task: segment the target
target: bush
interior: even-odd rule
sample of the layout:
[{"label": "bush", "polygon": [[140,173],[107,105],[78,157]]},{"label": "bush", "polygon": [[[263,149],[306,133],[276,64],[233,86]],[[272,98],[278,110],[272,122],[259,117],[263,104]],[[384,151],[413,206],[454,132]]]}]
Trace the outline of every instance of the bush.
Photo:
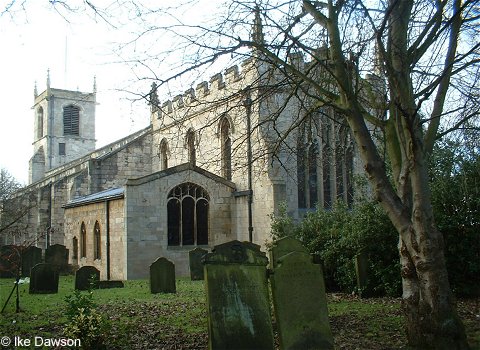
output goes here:
[{"label": "bush", "polygon": [[367,288],[370,295],[382,295],[397,296],[401,294],[401,286],[400,269],[397,246],[398,242],[398,235],[385,214],[379,206],[372,203],[361,204],[352,210],[348,209],[343,203],[338,202],[330,212],[323,209],[310,213],[298,225],[294,225],[283,209],[279,215],[272,218],[272,226],[275,239],[290,234],[301,240],[312,254],[316,254],[322,260],[327,291],[341,291],[349,293],[356,291],[355,256],[361,252],[367,254],[369,262],[369,276]]},{"label": "bush", "polygon": [[67,305],[66,310],[66,314],[68,321],[64,329],[64,335],[69,338],[74,339],[80,339],[81,343],[83,349],[101,349],[105,347],[104,345],[109,328],[108,322],[96,309],[96,305],[93,299],[93,292],[91,289],[86,292],[75,290],[73,294],[65,297]]},{"label": "bush", "polygon": [[67,319],[70,321],[73,320],[80,310],[87,314],[91,312],[96,306],[96,305],[93,299],[93,290],[88,290],[85,294],[78,290],[74,290],[73,294],[65,296],[65,302],[67,303],[66,312]]},{"label": "bush", "polygon": [[446,264],[452,289],[457,296],[472,297],[480,295],[480,184],[479,180],[480,168],[480,157],[477,149],[465,147],[469,143],[449,140],[445,140],[437,145],[435,155],[431,160],[430,169],[432,200],[436,224],[444,236]]},{"label": "bush", "polygon": [[[329,211],[321,209],[306,216],[303,221],[295,225],[284,206],[278,216],[272,216],[272,234],[274,239],[288,235],[292,235],[303,241],[310,252],[318,255],[323,261],[326,286],[328,291],[355,292],[356,284],[354,257],[361,251],[369,256],[369,279],[367,288],[373,295],[383,295],[396,296],[401,294],[401,284],[398,248],[398,235],[387,216],[379,205],[362,198],[363,202],[357,203],[353,210],[349,210],[344,204],[338,203]],[[478,135],[467,140],[446,140],[438,143],[430,161],[430,185],[434,215],[437,226],[444,236],[446,264],[452,289],[457,296],[472,297],[480,295],[480,164],[479,146],[467,146],[471,144],[478,145]]]}]

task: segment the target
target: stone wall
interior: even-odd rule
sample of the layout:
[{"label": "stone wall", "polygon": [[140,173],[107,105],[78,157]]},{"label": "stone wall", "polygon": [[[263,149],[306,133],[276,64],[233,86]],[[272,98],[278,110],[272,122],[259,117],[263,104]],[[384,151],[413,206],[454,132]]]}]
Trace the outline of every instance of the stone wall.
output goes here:
[{"label": "stone wall", "polygon": [[171,189],[183,183],[188,182],[201,186],[206,190],[210,198],[209,207],[209,234],[208,247],[231,240],[236,238],[236,233],[232,229],[232,209],[234,184],[203,170],[184,164],[184,165],[127,182],[125,191],[126,211],[125,217],[127,248],[127,279],[147,278],[149,265],[159,257],[165,257],[174,262],[177,276],[185,276],[189,274],[188,261],[188,252],[196,246],[168,246],[167,227],[167,197]]},{"label": "stone wall", "polygon": [[[70,252],[69,263],[75,266],[80,267],[88,265],[96,267],[100,272],[100,278],[103,280],[107,279],[107,241],[106,222],[107,218],[106,211],[107,206],[106,202],[98,202],[65,209],[65,245]],[[109,222],[110,248],[110,279],[124,280],[126,277],[124,269],[125,265],[124,203],[124,199],[116,199],[108,202],[109,212],[108,218]],[[101,259],[94,259],[94,227],[97,220],[100,227]],[[81,257],[81,238],[80,236],[82,221],[85,225],[86,231],[86,257]],[[74,258],[74,236],[78,241],[78,256]]]},{"label": "stone wall", "polygon": [[[40,149],[43,149],[44,155],[44,172],[75,160],[95,150],[95,119],[96,97],[95,92],[89,93],[50,88],[49,83],[47,83],[47,90],[35,97],[34,106],[34,154],[36,155]],[[74,105],[80,109],[79,122],[79,135],[64,135],[63,110],[66,105]],[[39,180],[44,176],[38,158],[32,158],[30,166],[30,184]],[[38,134],[38,122],[37,113],[39,109],[43,109],[43,130],[41,135]],[[59,155],[59,143],[65,144],[65,155]]]},{"label": "stone wall", "polygon": [[30,242],[34,241],[37,246],[46,247],[46,232],[49,227],[54,228],[50,232],[50,244],[64,244],[64,204],[73,199],[110,188],[123,186],[129,178],[140,177],[151,173],[152,164],[151,153],[151,135],[148,128],[140,132],[133,134],[137,137],[128,137],[118,141],[118,144],[112,144],[107,146],[73,162],[50,171],[43,179],[27,187],[19,192],[19,196],[32,192],[36,194],[38,204],[31,209],[29,215],[25,217],[24,223],[27,227],[27,237]]},{"label": "stone wall", "polygon": [[144,176],[152,172],[152,137],[150,133],[145,135],[130,142],[122,147],[102,156],[91,160],[90,170],[91,184],[91,188],[90,193],[94,193],[108,188],[119,187],[123,186],[128,179]]}]

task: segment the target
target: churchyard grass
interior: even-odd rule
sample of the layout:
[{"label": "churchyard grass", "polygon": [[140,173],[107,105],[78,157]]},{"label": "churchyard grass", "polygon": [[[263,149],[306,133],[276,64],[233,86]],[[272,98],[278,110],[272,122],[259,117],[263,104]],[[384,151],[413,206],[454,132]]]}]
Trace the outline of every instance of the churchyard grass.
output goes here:
[{"label": "churchyard grass", "polygon": [[[203,281],[192,281],[188,278],[179,278],[177,282],[177,294],[151,294],[148,280],[126,281],[125,288],[94,290],[93,295],[99,311],[108,318],[111,328],[107,337],[109,349],[138,349],[153,348],[176,349],[205,349],[207,342],[207,325],[206,302]],[[340,294],[327,294],[328,306],[331,326],[336,348],[349,349],[361,348],[370,349],[401,349],[405,342],[405,337],[402,324],[403,320],[399,299],[386,298],[360,299],[350,295]],[[74,276],[61,276],[58,294],[28,294],[28,284],[19,285],[21,313],[15,313],[15,292],[0,319],[0,336],[19,336],[23,338],[44,337],[61,337],[66,320],[65,312],[66,307],[65,296],[73,294]],[[470,343],[475,350],[480,344],[479,307],[478,300],[459,301],[459,312],[465,323]],[[3,306],[13,286],[13,279],[0,279],[0,306]]]}]

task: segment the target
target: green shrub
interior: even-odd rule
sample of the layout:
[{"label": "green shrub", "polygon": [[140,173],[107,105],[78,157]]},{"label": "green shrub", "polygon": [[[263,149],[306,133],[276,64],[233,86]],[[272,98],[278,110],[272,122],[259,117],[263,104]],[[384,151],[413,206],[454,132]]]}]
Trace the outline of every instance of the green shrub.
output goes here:
[{"label": "green shrub", "polygon": [[480,168],[480,157],[477,149],[465,147],[469,142],[446,140],[438,144],[431,160],[430,173],[432,200],[436,224],[443,235],[447,268],[452,289],[457,296],[468,297],[480,296],[480,184],[479,180]]},{"label": "green shrub", "polygon": [[78,290],[74,290],[73,294],[65,296],[65,301],[67,304],[66,310],[66,314],[68,321],[72,321],[76,316],[80,309],[83,313],[88,314],[96,307],[96,305],[93,299],[93,291],[89,290],[86,292],[82,292]]},{"label": "green shrub", "polygon": [[65,336],[72,339],[81,339],[81,344],[83,349],[100,349],[104,348],[106,338],[105,338],[109,328],[108,324],[102,315],[94,309],[88,311],[82,308],[80,308],[64,329]]},{"label": "green shrub", "polygon": [[109,328],[109,324],[105,318],[96,310],[96,305],[93,299],[93,292],[90,288],[90,290],[83,292],[76,290],[72,294],[65,297],[67,305],[66,310],[66,314],[68,322],[64,328],[64,335],[69,338],[74,339],[80,339],[81,343],[83,349],[103,349]]},{"label": "green shrub", "polygon": [[275,230],[275,238],[290,234],[300,239],[311,253],[320,257],[323,265],[326,288],[330,291],[341,291],[349,293],[356,291],[356,279],[354,258],[361,251],[369,256],[369,278],[367,287],[369,294],[397,296],[401,294],[401,285],[400,270],[397,246],[398,242],[398,235],[387,217],[379,206],[372,203],[366,203],[358,205],[352,210],[346,207],[341,201],[329,211],[321,209],[310,213],[297,225],[293,225],[291,219],[287,217],[286,211],[281,211],[280,215],[273,217],[272,226]]},{"label": "green shrub", "polygon": [[[295,224],[283,206],[279,215],[272,217],[272,234],[274,239],[289,235],[295,236],[305,244],[309,251],[320,257],[323,263],[327,290],[334,291],[338,290],[349,293],[356,290],[356,280],[354,264],[354,257],[361,251],[367,254],[369,262],[369,279],[367,288],[373,295],[383,295],[396,296],[401,294],[401,284],[398,248],[398,235],[386,214],[379,205],[367,201],[365,195],[351,211],[344,204],[338,203],[330,210],[320,209],[307,215],[300,223]],[[434,215],[437,226],[444,237],[444,250],[451,288],[457,296],[480,296],[480,159],[478,147],[467,147],[468,142],[447,140],[438,144],[430,160],[430,185]],[[472,139],[478,144],[478,136]],[[363,184],[358,183],[361,189]]]}]

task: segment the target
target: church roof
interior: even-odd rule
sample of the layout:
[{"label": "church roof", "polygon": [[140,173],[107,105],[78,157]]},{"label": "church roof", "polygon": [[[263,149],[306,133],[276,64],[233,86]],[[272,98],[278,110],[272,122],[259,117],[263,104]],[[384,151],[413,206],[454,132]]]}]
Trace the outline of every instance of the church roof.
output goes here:
[{"label": "church roof", "polygon": [[141,185],[160,178],[169,176],[173,174],[177,174],[181,172],[188,171],[194,171],[217,182],[223,183],[225,185],[235,190],[236,186],[235,183],[217,175],[210,172],[204,169],[187,162],[182,164],[159,171],[139,178],[132,179],[128,179],[126,185],[129,186],[136,186]]},{"label": "church roof", "polygon": [[79,197],[69,201],[62,207],[69,208],[89,204],[99,202],[115,199],[124,198],[124,188],[112,188],[106,190],[95,193],[85,196]]}]

